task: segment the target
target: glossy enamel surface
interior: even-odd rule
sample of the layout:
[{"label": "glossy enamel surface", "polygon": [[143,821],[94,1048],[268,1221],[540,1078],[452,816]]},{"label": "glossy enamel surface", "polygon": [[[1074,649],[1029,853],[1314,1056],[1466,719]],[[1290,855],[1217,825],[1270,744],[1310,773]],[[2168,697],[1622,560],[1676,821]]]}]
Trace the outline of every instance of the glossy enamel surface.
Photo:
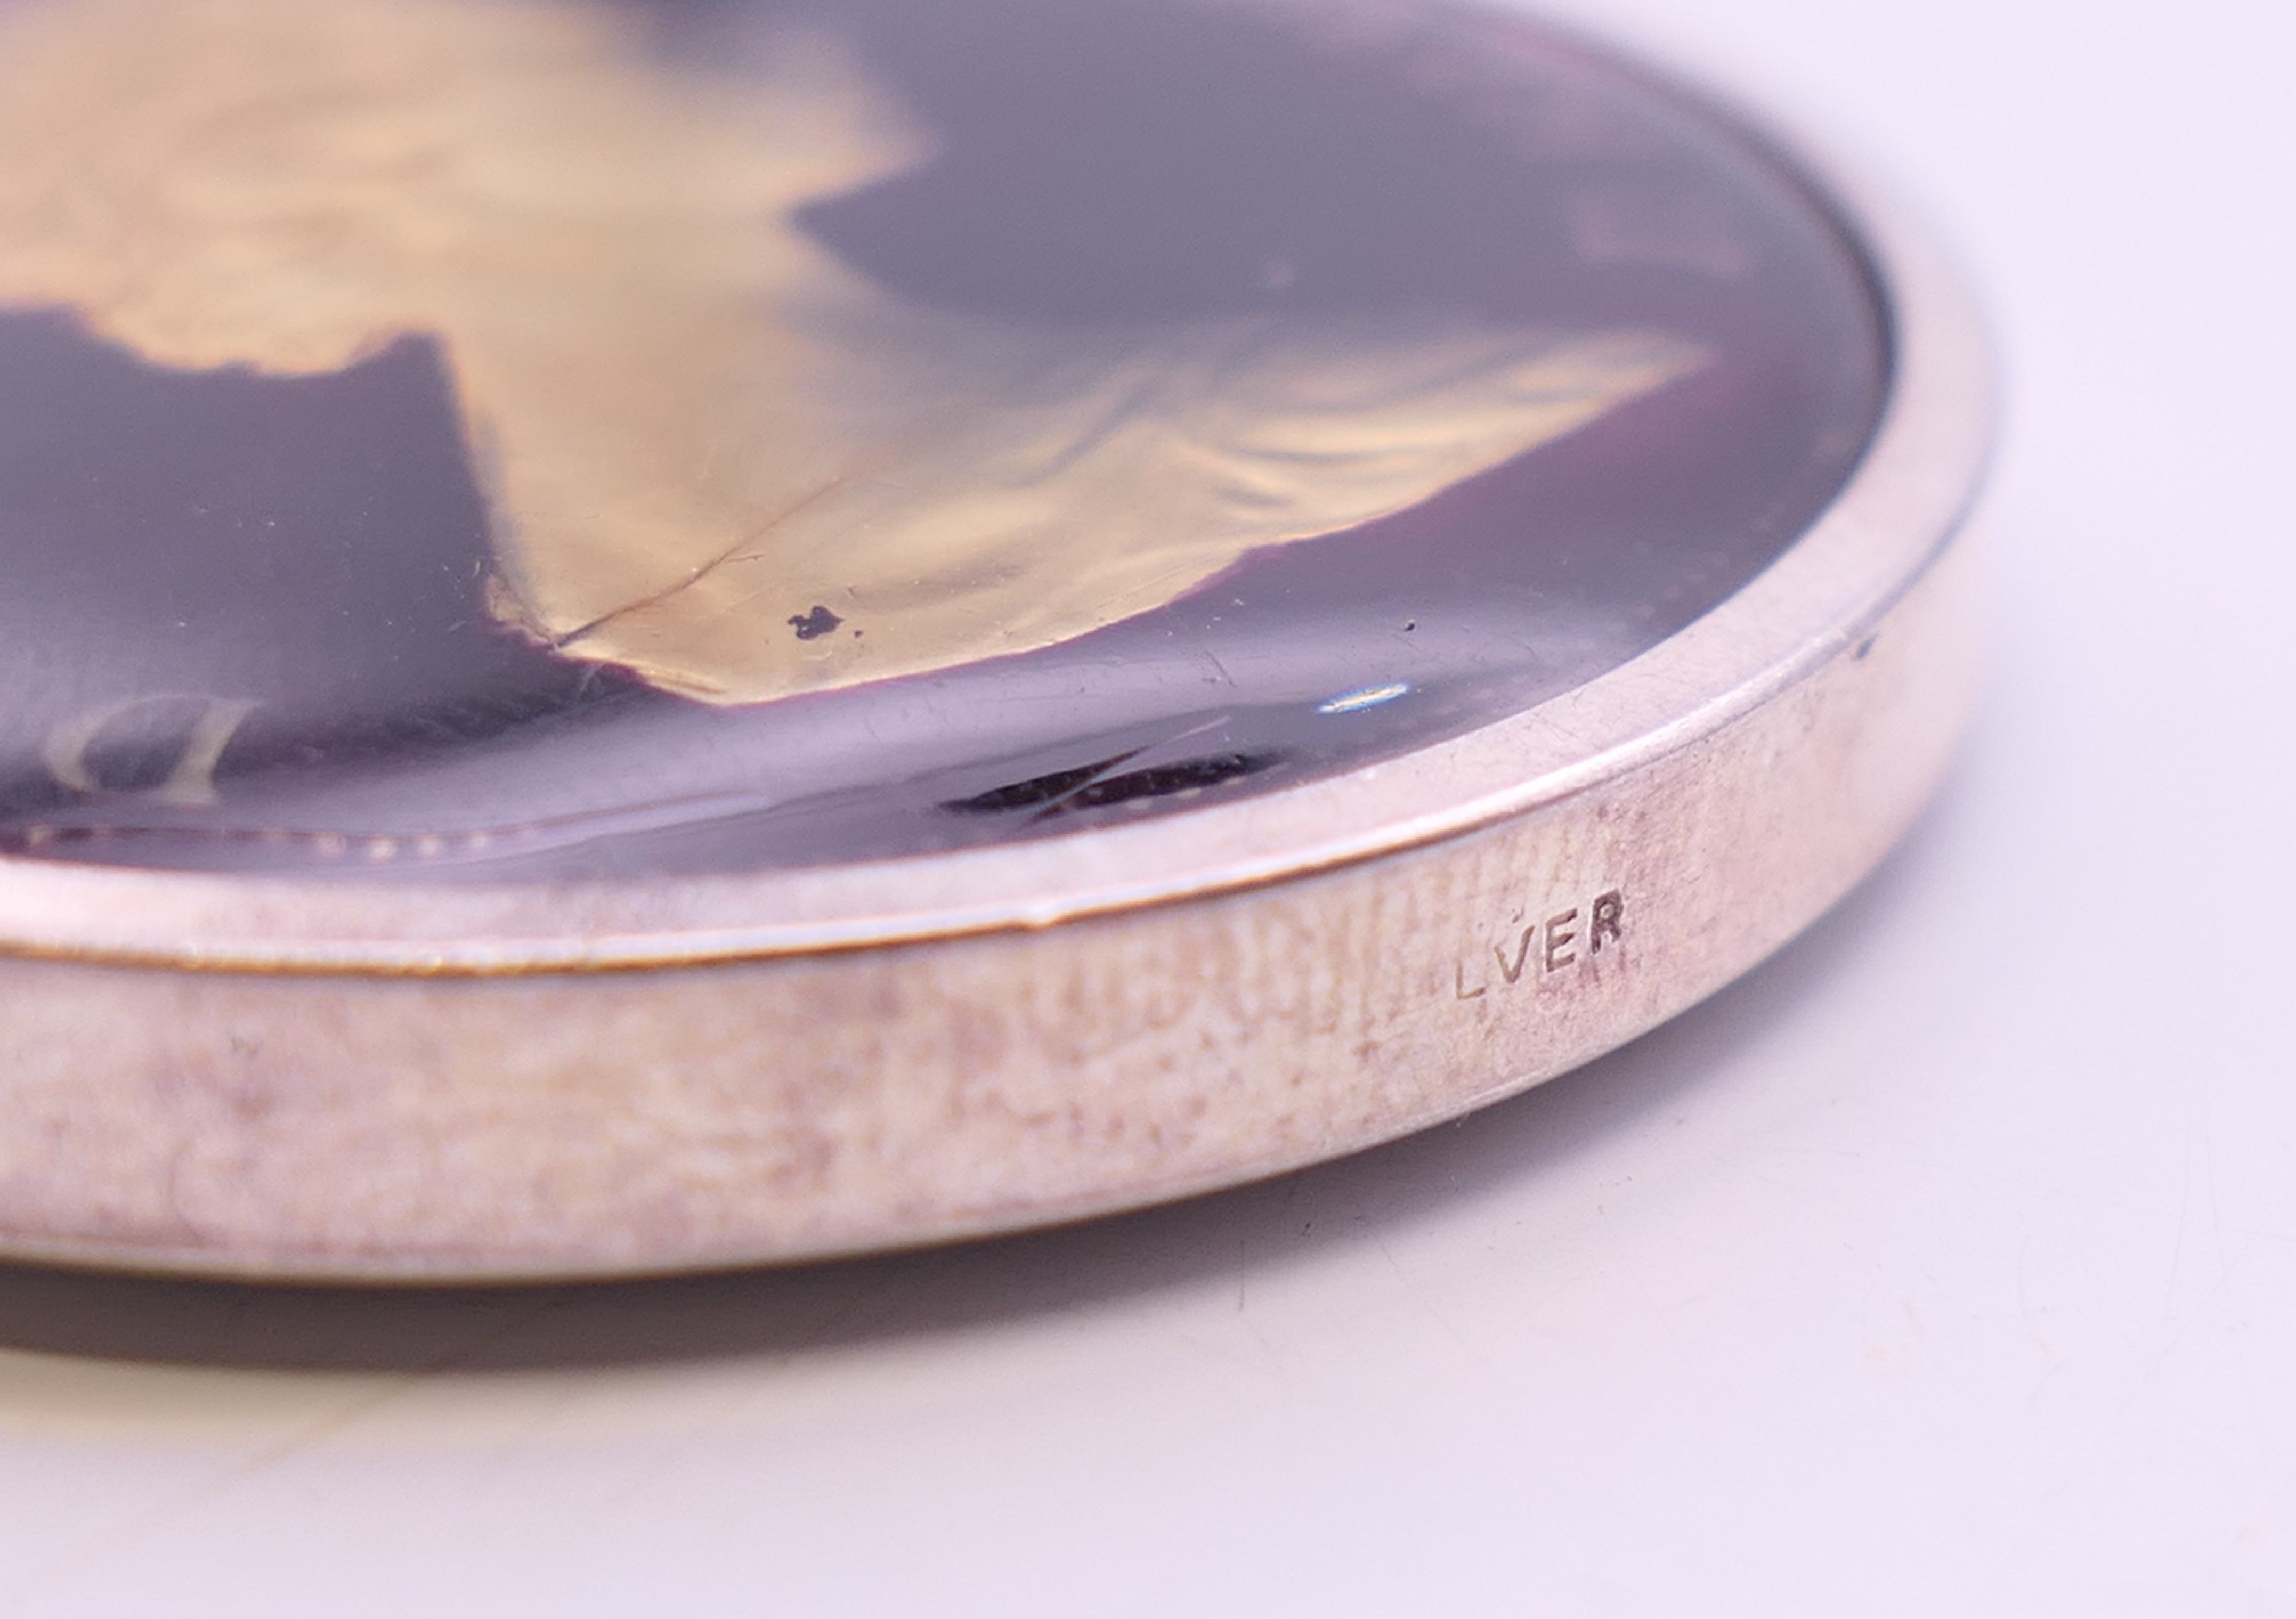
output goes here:
[{"label": "glossy enamel surface", "polygon": [[1162,1],[662,4],[483,0],[324,7],[16,0],[0,8],[14,77],[76,75],[77,96],[24,131],[0,205],[0,840],[40,863],[271,874],[335,884],[632,885],[987,848],[1219,808],[1349,773],[1510,719],[1644,655],[1756,577],[1830,501],[1868,445],[1890,371],[1885,322],[1860,252],[1796,173],[1698,106],[1520,23],[1447,13]]}]

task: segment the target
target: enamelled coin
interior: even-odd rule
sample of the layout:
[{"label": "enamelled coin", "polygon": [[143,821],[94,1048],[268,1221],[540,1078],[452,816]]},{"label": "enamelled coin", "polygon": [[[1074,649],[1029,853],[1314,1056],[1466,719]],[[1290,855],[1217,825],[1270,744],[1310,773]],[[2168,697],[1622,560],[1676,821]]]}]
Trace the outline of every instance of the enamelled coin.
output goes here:
[{"label": "enamelled coin", "polygon": [[1179,1197],[1354,1149],[1464,1112],[1611,1048],[1720,986],[1812,920],[1879,859],[1940,775],[1972,688],[1959,526],[1985,447],[1985,364],[1953,281],[1888,207],[1695,94],[1507,12],[1366,0],[0,0],[0,1253],[86,1263],[277,1277],[480,1280],[613,1274],[847,1254],[1018,1228]]}]

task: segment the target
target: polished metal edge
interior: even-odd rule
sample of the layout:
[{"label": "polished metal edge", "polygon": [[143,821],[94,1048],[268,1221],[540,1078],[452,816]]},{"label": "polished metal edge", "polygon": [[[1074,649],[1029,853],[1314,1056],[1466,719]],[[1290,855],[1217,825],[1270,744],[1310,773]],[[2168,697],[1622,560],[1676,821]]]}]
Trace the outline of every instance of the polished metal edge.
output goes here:
[{"label": "polished metal edge", "polygon": [[809,1259],[974,1237],[1151,1204],[1267,1175],[1389,1140],[1522,1089],[1624,1043],[1742,974],[1833,904],[1898,839],[1947,766],[1970,704],[1977,663],[1968,560],[1957,553],[1802,681],[1693,740],[1572,795],[1455,838],[1269,887],[1084,919],[1055,930],[1010,930],[861,951],[610,974],[432,978],[205,973],[0,957],[7,1059],[0,1067],[0,1253],[111,1268],[365,1283],[567,1280]]}]

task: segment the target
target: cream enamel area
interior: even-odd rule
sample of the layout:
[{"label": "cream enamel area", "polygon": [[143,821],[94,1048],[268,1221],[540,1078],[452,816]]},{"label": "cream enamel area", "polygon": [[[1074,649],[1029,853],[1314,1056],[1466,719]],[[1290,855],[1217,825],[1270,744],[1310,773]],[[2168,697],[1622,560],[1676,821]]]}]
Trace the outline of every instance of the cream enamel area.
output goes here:
[{"label": "cream enamel area", "polygon": [[800,206],[882,179],[929,157],[932,138],[825,35],[787,35],[746,64],[658,61],[625,18],[580,0],[36,0],[0,12],[0,306],[60,308],[144,360],[180,369],[324,373],[407,335],[439,343],[491,503],[498,615],[563,655],[626,667],[662,689],[713,704],[756,703],[1048,647],[1169,602],[1255,550],[1347,528],[1401,511],[1695,370],[1699,346],[1657,331],[1559,331],[1484,324],[1442,310],[1198,320],[1119,329],[1028,329],[906,305],[843,266],[794,225]]}]

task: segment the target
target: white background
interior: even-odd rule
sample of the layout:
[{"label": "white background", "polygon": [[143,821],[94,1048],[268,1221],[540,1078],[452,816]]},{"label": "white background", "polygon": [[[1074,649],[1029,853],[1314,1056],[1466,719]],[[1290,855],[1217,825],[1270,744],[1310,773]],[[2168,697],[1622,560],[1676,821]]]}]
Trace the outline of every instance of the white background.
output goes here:
[{"label": "white background", "polygon": [[2296,1611],[2296,890],[2292,880],[2296,287],[2296,6],[2224,0],[1627,0],[1572,13],[1846,141],[1923,194],[1971,264],[2004,336],[2013,407],[1990,512],[1997,645],[1986,707],[1956,779],[1899,857],[1801,943],[1739,986],[1620,1055],[1462,1124],[1284,1182],[1086,1229],[873,1264],[610,1290],[388,1298],[221,1290],[0,1271],[0,1613],[33,1615],[774,1614],[2285,1615]]}]

